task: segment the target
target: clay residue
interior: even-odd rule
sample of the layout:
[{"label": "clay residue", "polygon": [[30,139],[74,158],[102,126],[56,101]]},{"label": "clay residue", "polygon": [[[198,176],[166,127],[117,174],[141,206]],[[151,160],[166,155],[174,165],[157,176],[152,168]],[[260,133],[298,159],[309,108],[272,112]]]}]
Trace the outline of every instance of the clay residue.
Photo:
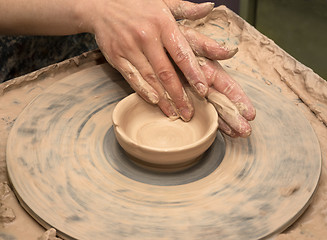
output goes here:
[{"label": "clay residue", "polygon": [[81,68],[73,68],[82,65],[84,67],[92,65],[103,62],[104,60],[100,52],[98,51],[90,51],[83,54],[79,56],[71,58],[62,62],[48,66],[20,77],[18,77],[0,84],[0,96],[6,92],[16,88],[24,86],[27,84],[46,79],[51,77],[55,74],[57,78],[61,74],[65,75],[65,70],[70,69],[70,74],[74,72],[74,71]]},{"label": "clay residue", "polygon": [[50,229],[43,233],[41,237],[38,238],[38,240],[61,240],[61,238],[57,238],[56,235],[56,230],[54,228],[50,228]]},{"label": "clay residue", "polygon": [[[238,46],[239,52],[236,57],[228,61],[232,67],[240,71],[256,77],[261,80],[277,78],[286,83],[289,88],[308,106],[325,125],[327,125],[327,82],[309,68],[299,62],[279,47],[270,39],[263,35],[237,15],[225,7],[221,6],[213,11],[210,15],[203,19],[196,21],[185,21],[184,24],[192,27],[211,37],[215,38],[219,42],[225,44],[231,48]],[[230,40],[225,41],[226,37]],[[219,34],[213,34],[214,31]]]},{"label": "clay residue", "polygon": [[45,230],[33,219],[26,212],[20,205],[13,192],[9,186],[7,182],[0,182],[0,239],[13,239],[19,239],[34,240],[41,236]]},{"label": "clay residue", "polygon": [[14,212],[12,208],[9,207],[4,204],[4,199],[9,195],[11,190],[10,189],[8,185],[4,182],[5,183],[0,183],[0,225],[2,225],[10,223],[14,221],[16,217]]}]

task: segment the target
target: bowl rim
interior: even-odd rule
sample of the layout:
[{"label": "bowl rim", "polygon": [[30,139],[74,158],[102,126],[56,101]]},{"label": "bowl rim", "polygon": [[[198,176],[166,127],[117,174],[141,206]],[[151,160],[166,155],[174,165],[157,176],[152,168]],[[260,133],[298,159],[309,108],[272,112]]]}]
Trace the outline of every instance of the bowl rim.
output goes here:
[{"label": "bowl rim", "polygon": [[209,128],[205,131],[205,135],[200,138],[196,141],[192,143],[182,146],[176,147],[162,148],[154,147],[138,144],[122,130],[117,121],[117,113],[120,109],[119,106],[125,102],[137,97],[137,99],[143,101],[147,104],[151,104],[146,102],[136,93],[132,93],[120,101],[116,106],[113,111],[112,118],[114,129],[126,143],[128,143],[138,147],[139,148],[149,151],[154,152],[170,153],[186,151],[195,147],[201,146],[203,144],[211,138],[214,133],[215,136],[218,129],[218,114],[215,108],[211,103],[206,100],[208,104],[210,111],[214,112],[214,116],[211,124],[209,124]]}]

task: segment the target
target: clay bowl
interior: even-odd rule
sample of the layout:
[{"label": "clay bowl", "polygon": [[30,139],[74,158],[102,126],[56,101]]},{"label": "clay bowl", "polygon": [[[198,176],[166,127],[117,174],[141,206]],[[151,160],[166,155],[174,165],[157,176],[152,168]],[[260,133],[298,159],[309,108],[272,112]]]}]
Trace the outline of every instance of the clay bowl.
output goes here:
[{"label": "clay bowl", "polygon": [[175,171],[180,170],[192,165],[210,146],[216,137],[218,125],[218,116],[214,106],[204,99],[201,99],[191,94],[195,110],[195,114],[191,121],[185,122],[180,119],[172,120],[165,116],[159,108],[146,102],[135,93],[128,96],[118,103],[113,112],[112,119],[116,138],[121,147],[129,154],[136,163],[141,163],[141,165],[159,169],[166,171]]}]

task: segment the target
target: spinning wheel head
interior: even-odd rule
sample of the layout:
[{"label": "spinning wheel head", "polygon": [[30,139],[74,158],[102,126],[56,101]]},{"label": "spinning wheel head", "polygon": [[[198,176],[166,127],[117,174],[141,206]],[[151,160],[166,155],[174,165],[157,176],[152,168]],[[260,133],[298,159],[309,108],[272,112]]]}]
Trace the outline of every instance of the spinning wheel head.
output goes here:
[{"label": "spinning wheel head", "polygon": [[119,74],[107,65],[99,65],[69,76],[52,85],[30,103],[16,120],[8,138],[6,157],[9,176],[19,200],[27,211],[45,227],[54,227],[62,238],[67,239],[149,239],[261,239],[281,231],[294,222],[307,207],[316,189],[321,169],[321,154],[318,141],[311,126],[294,104],[280,94],[272,85],[268,86],[253,79],[234,71],[228,70],[229,74],[240,83],[258,111],[256,118],[251,124],[253,130],[251,136],[245,139],[234,139],[218,134],[212,145],[204,154],[201,161],[186,170],[174,173],[158,173],[141,168],[134,164],[118,144],[114,135],[111,119],[114,107],[119,101],[132,92]]}]

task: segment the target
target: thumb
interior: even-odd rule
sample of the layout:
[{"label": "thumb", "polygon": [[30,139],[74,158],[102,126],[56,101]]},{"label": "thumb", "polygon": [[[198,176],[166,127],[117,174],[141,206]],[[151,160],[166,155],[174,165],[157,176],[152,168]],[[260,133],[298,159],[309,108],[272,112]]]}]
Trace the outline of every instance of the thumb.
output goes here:
[{"label": "thumb", "polygon": [[215,4],[211,2],[207,2],[199,4],[194,3],[186,1],[178,0],[164,0],[164,1],[172,13],[176,20],[177,19],[185,19],[194,20],[202,18],[208,15],[212,10]]}]

